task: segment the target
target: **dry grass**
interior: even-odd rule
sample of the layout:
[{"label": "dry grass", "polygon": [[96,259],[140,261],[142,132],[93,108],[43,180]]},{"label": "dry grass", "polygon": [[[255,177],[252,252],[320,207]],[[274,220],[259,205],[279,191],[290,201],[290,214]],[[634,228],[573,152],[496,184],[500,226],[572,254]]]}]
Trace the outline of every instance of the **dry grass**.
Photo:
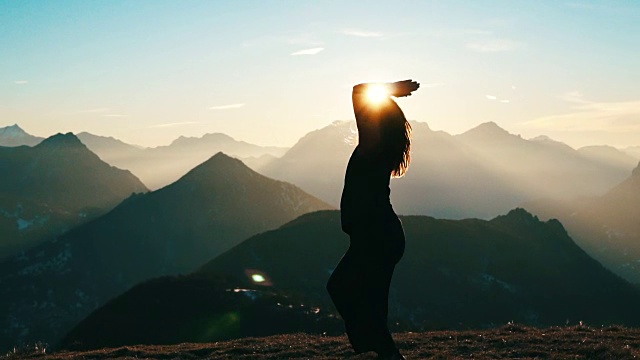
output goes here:
[{"label": "dry grass", "polygon": [[[608,359],[615,360],[640,359],[640,330],[621,327],[593,328],[585,326],[557,327],[538,329],[515,325],[508,325],[497,329],[472,331],[440,331],[417,333],[401,333],[394,336],[402,352],[409,359]],[[78,352],[62,352],[50,354],[9,354],[5,359],[40,359],[44,360],[91,359],[310,359],[351,359],[356,360],[375,359],[374,353],[354,355],[345,336],[334,337],[303,334],[291,334],[257,338],[249,338],[213,343],[169,345],[143,345]]]}]

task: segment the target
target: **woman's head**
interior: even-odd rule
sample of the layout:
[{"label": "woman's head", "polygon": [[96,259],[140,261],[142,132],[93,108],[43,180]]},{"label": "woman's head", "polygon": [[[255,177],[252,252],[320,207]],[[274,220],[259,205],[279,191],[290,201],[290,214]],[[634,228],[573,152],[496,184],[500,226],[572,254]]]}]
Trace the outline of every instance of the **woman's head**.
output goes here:
[{"label": "woman's head", "polygon": [[411,79],[392,83],[368,83],[356,85],[353,92],[353,101],[359,133],[359,144],[370,148],[374,147],[381,151],[384,160],[391,170],[392,177],[401,177],[406,173],[410,162],[411,128],[402,111],[392,97],[402,97],[409,96],[419,88],[419,84]]}]

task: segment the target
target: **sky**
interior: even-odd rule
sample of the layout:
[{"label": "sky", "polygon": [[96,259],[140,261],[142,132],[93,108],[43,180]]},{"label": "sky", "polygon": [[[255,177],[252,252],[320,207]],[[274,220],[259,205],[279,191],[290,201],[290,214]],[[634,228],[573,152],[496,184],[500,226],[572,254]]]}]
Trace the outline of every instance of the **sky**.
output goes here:
[{"label": "sky", "polygon": [[640,146],[640,1],[482,1],[322,1],[169,1],[157,0],[115,1],[58,1],[0,0],[0,127],[16,123],[33,135],[47,136],[60,132],[89,132],[144,146],[166,145],[179,136],[201,136],[206,133],[221,132],[243,141],[264,145],[292,146],[302,135],[338,120],[352,120],[351,86],[363,82],[414,79],[423,85],[413,96],[397,100],[409,119],[428,123],[432,129],[458,134],[490,120],[524,138],[546,135],[575,147],[603,144],[619,147]]}]

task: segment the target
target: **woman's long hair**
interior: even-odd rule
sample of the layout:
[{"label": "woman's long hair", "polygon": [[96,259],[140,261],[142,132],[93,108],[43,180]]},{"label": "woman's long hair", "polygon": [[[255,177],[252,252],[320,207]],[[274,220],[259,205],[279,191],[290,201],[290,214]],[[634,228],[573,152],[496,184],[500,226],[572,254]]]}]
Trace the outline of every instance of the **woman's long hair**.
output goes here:
[{"label": "woman's long hair", "polygon": [[390,103],[384,109],[380,124],[382,147],[383,152],[391,168],[391,176],[397,178],[404,176],[408,169],[411,159],[410,153],[411,147],[411,125],[406,119],[400,107],[390,98]]}]

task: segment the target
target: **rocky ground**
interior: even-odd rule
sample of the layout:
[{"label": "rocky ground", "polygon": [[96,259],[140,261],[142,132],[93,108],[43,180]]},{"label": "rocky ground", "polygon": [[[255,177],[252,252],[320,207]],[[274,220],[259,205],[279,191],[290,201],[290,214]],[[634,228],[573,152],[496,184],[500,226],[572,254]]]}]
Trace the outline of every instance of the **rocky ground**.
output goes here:
[{"label": "rocky ground", "polygon": [[[407,332],[393,335],[406,359],[609,359],[613,360],[640,359],[640,330],[614,326],[602,328],[584,326],[558,327],[540,329],[514,325],[507,325],[496,329],[468,331],[439,331],[416,333]],[[35,346],[18,349],[6,355],[4,359],[39,359],[46,360],[79,359],[288,359],[351,359],[356,360],[375,359],[375,353],[354,355],[345,336],[334,337],[304,334],[289,334],[258,338],[249,338],[212,343],[169,345],[143,345],[78,352],[44,352],[41,345],[36,351]]]}]

